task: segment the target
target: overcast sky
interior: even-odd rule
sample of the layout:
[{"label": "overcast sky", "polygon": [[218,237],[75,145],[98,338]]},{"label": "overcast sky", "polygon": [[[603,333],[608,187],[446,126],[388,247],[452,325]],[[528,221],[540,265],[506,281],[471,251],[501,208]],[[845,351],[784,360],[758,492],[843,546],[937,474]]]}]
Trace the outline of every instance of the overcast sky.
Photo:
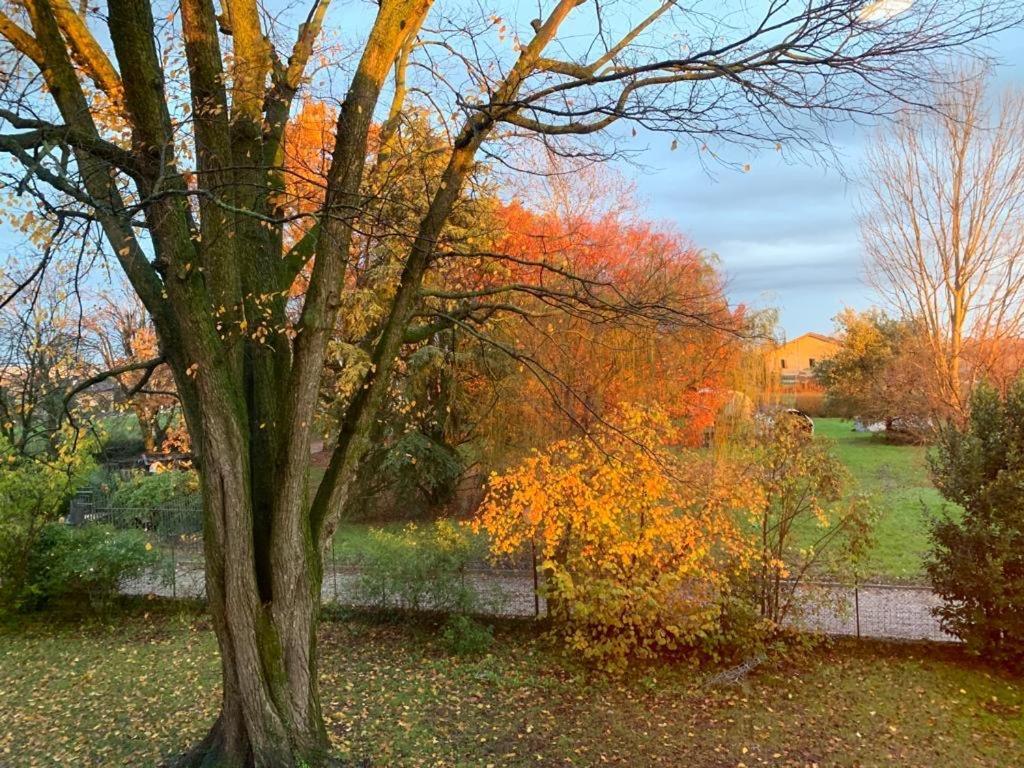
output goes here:
[{"label": "overcast sky", "polygon": [[[702,247],[717,254],[727,278],[731,300],[759,307],[778,307],[782,327],[789,339],[808,331],[829,332],[833,327],[832,319],[845,305],[863,309],[875,300],[863,277],[863,259],[857,223],[858,186],[855,179],[860,170],[864,147],[874,134],[872,130],[847,127],[837,145],[843,170],[806,161],[787,164],[772,151],[753,161],[749,173],[718,168],[710,178],[689,152],[670,151],[666,141],[653,142],[642,160],[650,167],[641,172],[624,168],[635,180],[646,209],[653,217],[670,221]],[[1024,86],[1024,31],[1018,29],[1002,34],[991,47],[1001,63],[996,72],[998,86]]]}]

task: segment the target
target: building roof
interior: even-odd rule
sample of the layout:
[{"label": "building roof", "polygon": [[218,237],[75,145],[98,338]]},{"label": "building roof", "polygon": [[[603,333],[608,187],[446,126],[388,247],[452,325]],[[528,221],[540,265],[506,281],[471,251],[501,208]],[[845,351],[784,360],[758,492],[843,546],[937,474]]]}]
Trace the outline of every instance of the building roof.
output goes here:
[{"label": "building roof", "polygon": [[834,337],[814,332],[807,332],[795,338],[787,340],[784,344],[779,345],[779,349],[783,348],[800,340],[806,338],[812,338],[822,342],[837,346],[842,346],[842,342]]}]

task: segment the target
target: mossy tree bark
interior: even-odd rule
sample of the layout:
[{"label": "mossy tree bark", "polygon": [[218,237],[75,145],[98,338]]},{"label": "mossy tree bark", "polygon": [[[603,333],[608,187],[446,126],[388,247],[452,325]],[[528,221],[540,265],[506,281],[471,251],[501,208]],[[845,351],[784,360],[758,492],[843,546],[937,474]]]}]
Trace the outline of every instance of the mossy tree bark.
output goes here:
[{"label": "mossy tree bark", "polygon": [[[81,175],[81,189],[60,189],[88,204],[152,318],[181,399],[201,475],[208,598],[221,654],[223,690],[222,711],[206,738],[177,762],[184,766],[315,766],[329,763],[328,742],[320,710],[316,660],[316,627],[322,576],[321,553],[365,453],[434,248],[472,168],[474,155],[496,120],[481,113],[468,120],[453,149],[442,182],[413,240],[389,316],[374,347],[372,371],[346,412],[330,466],[314,496],[309,493],[309,446],[326,346],[335,326],[355,222],[359,217],[371,122],[387,73],[420,28],[431,0],[383,0],[341,109],[315,245],[299,259],[284,251],[282,212],[275,207],[282,189],[283,131],[326,7],[326,0],[315,4],[286,66],[274,62],[253,0],[226,0],[226,17],[217,17],[211,0],[181,0],[181,24],[189,70],[198,186],[192,186],[175,161],[173,127],[149,0],[109,0],[109,30],[114,55],[112,62],[64,0],[38,0],[29,6],[30,31],[21,30],[23,48],[39,67],[67,128]],[[291,281],[312,256],[311,277],[293,335],[271,332],[288,326],[286,299]],[[510,101],[544,45],[535,41],[503,85],[499,97]],[[91,110],[75,66],[83,67],[109,99],[111,111],[102,117]],[[136,184],[149,253],[115,177],[126,173]],[[101,139],[103,119],[129,126],[132,144],[127,151]],[[234,55],[226,71],[217,25],[229,25]],[[562,0],[559,21],[575,3]],[[545,43],[558,26],[546,27]]]},{"label": "mossy tree bark", "polygon": [[[110,0],[108,13],[113,63],[63,0],[40,0],[29,5],[30,29],[20,38],[39,67],[68,130],[76,133],[81,190],[68,190],[88,202],[138,294],[153,318],[163,353],[173,373],[192,438],[202,482],[208,598],[221,653],[223,708],[208,736],[179,761],[182,765],[251,766],[321,765],[327,761],[328,743],[319,705],[316,659],[316,628],[322,569],[320,555],[330,514],[313,517],[308,489],[309,443],[325,346],[334,326],[365,165],[370,124],[385,77],[400,48],[419,30],[430,0],[383,1],[341,111],[312,280],[294,337],[257,330],[286,328],[286,293],[299,266],[283,256],[283,225],[275,219],[285,123],[327,4],[317,2],[297,41],[287,68],[274,65],[254,1],[227,0],[234,57],[227,71],[218,36],[218,20],[211,0],[182,0],[182,30],[188,63],[196,144],[197,206],[187,201],[193,191],[170,151],[175,138],[148,0]],[[126,172],[137,185],[150,251],[142,244],[115,176]],[[108,78],[95,80],[111,101],[111,111],[102,117],[91,109],[75,65]],[[132,145],[126,151],[101,140],[102,119],[129,125]],[[354,418],[344,463],[355,466],[370,414]]]}]

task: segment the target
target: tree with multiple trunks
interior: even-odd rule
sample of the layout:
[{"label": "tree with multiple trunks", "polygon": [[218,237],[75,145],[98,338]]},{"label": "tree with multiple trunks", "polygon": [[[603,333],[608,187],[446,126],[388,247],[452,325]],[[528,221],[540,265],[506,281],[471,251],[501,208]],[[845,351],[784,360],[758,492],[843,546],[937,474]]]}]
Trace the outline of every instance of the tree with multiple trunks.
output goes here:
[{"label": "tree with multiple trunks", "polygon": [[[867,113],[884,114],[916,98],[937,54],[970,44],[1015,21],[1011,0],[921,0],[897,15],[888,3],[854,0],[776,1],[754,8],[695,10],[671,0],[648,5],[551,0],[537,19],[503,19],[420,0],[380,0],[367,20],[345,25],[363,38],[345,59],[321,48],[330,1],[315,0],[287,43],[287,18],[252,0],[188,0],[163,5],[140,0],[110,0],[98,7],[57,0],[12,0],[0,13],[0,152],[7,157],[0,180],[7,193],[30,197],[55,228],[98,230],[152,319],[162,354],[137,369],[166,362],[173,374],[200,470],[205,512],[206,585],[223,676],[221,712],[207,736],[180,760],[183,765],[316,766],[331,761],[318,693],[316,635],[323,547],[328,542],[389,393],[396,360],[407,339],[468,322],[482,303],[501,306],[502,290],[436,297],[423,290],[425,276],[439,264],[466,256],[445,229],[463,200],[481,152],[511,164],[509,144],[539,140],[594,159],[617,152],[630,139],[619,123],[671,134],[718,158],[727,144],[809,149],[835,120]],[[308,456],[325,359],[367,235],[391,254],[395,275],[385,313],[366,329],[371,358],[338,420],[329,466],[317,486],[310,483]],[[345,80],[322,192],[314,211],[288,205],[284,139],[301,91],[317,86],[310,64],[323,74],[323,88]],[[442,170],[399,228],[377,227],[372,219],[390,190],[377,168],[414,110],[425,111],[445,139],[435,148]],[[578,304],[593,300],[582,282],[559,300]],[[285,234],[298,218],[310,224],[294,243]],[[301,296],[291,297],[298,274],[307,275]]]}]

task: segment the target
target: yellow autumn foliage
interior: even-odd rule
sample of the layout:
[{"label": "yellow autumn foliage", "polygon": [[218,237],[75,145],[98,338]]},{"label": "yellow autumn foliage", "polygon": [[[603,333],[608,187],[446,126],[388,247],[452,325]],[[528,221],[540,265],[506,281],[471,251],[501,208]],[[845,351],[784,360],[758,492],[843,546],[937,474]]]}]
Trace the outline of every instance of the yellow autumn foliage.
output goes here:
[{"label": "yellow autumn foliage", "polygon": [[473,526],[489,534],[493,555],[509,554],[532,543],[536,548],[543,576],[542,592],[568,646],[607,670],[621,670],[632,658],[653,656],[697,643],[715,633],[733,575],[748,562],[748,544],[735,523],[735,510],[749,503],[752,489],[732,468],[705,452],[675,450],[674,428],[663,412],[632,406],[623,410],[589,436],[555,442],[542,452],[536,452],[506,474],[492,476],[487,497]]}]

